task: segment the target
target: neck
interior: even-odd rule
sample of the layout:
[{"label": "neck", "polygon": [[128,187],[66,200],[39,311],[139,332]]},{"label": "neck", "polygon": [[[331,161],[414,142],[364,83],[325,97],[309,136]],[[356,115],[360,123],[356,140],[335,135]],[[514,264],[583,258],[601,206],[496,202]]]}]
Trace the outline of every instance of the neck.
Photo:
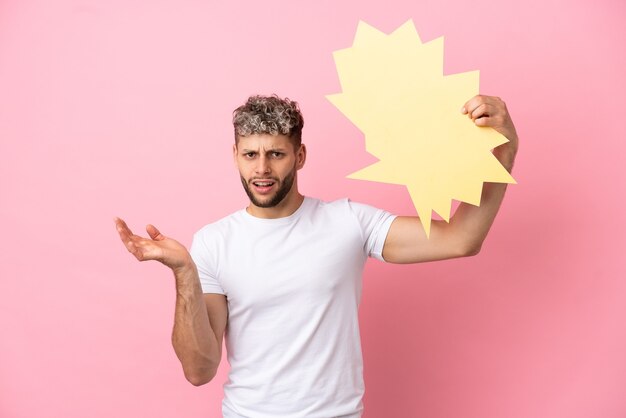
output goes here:
[{"label": "neck", "polygon": [[304,195],[300,194],[294,184],[292,191],[276,206],[267,208],[256,206],[251,202],[246,210],[251,215],[259,218],[272,219],[287,217],[291,215],[300,207],[304,199]]}]

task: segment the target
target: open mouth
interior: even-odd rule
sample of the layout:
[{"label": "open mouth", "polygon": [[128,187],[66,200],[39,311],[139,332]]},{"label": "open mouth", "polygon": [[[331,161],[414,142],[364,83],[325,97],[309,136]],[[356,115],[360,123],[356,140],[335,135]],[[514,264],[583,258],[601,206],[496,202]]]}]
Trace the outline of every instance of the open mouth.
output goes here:
[{"label": "open mouth", "polygon": [[256,180],[252,181],[252,184],[257,191],[261,193],[265,193],[269,192],[276,183],[274,180],[267,180],[263,179],[265,180]]}]

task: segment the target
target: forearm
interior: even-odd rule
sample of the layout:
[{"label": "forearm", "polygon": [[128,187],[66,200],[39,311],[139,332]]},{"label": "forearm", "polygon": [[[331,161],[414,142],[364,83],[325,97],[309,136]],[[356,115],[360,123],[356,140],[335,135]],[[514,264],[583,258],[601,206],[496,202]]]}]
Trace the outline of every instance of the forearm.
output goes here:
[{"label": "forearm", "polygon": [[[462,238],[466,252],[470,255],[478,253],[494,221],[502,202],[508,185],[504,183],[485,183],[482,191],[481,202],[479,207],[470,204],[462,203],[458,208],[451,220],[451,227],[455,229],[455,233]],[[516,153],[516,148],[504,147],[494,150],[494,154],[505,168],[510,172],[512,171]]]},{"label": "forearm", "polygon": [[174,270],[176,281],[176,300],[174,324],[172,339],[174,349],[182,365],[186,377],[193,385],[199,385],[207,382],[212,379],[216,372],[221,358],[221,349],[211,326],[204,301],[196,267],[191,260],[188,265]]}]

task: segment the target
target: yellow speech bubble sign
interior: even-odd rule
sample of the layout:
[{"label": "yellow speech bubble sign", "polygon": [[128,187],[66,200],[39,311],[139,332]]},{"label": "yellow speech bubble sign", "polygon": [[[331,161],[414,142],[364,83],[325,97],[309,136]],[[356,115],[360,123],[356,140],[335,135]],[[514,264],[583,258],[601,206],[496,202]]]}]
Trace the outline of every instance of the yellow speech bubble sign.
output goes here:
[{"label": "yellow speech bubble sign", "polygon": [[429,237],[432,212],[449,222],[452,199],[479,206],[483,182],[515,183],[514,179],[492,154],[491,149],[508,141],[505,137],[491,128],[478,127],[459,111],[461,107],[468,99],[478,94],[479,72],[473,71],[443,76],[443,37],[422,44],[413,22],[410,20],[388,35],[360,21],[352,47],[334,52],[334,58],[342,89],[340,93],[325,97],[364,133],[367,151],[380,161],[348,176],[349,178],[403,185],[407,188],[425,231]]}]

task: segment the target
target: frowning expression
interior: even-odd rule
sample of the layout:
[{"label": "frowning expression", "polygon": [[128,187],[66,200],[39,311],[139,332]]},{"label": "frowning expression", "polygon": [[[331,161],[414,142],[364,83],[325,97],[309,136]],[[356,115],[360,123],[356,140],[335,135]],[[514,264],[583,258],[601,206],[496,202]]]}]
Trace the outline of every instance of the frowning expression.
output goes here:
[{"label": "frowning expression", "polygon": [[242,184],[252,204],[260,208],[272,208],[280,205],[297,193],[297,170],[303,167],[307,153],[303,144],[297,150],[288,136],[282,135],[275,135],[263,134],[239,137],[234,149],[235,160],[240,173]]}]

